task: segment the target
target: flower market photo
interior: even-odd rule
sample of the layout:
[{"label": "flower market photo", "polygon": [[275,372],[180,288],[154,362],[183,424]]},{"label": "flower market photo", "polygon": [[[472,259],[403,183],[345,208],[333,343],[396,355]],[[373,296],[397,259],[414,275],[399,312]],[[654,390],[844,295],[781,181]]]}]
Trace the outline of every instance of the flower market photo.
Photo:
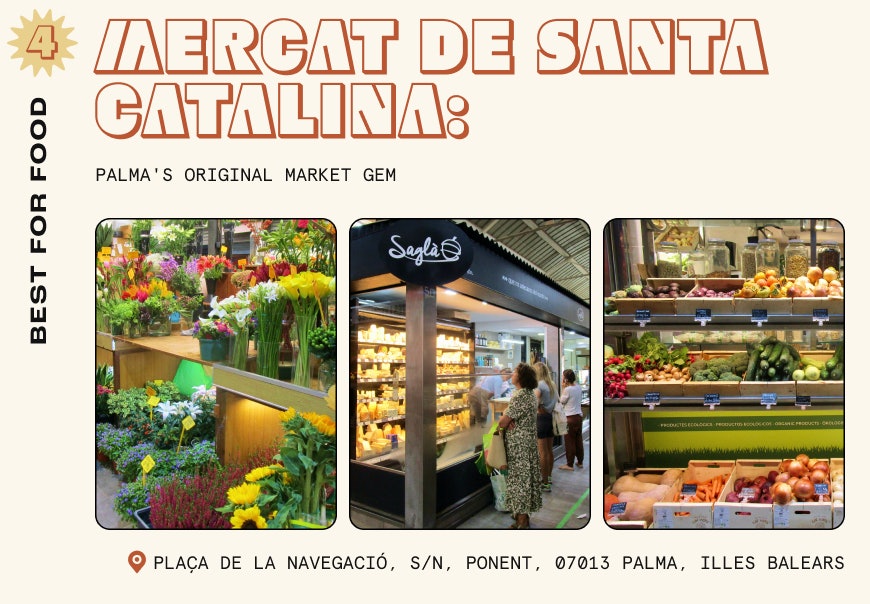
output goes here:
[{"label": "flower market photo", "polygon": [[107,219],[96,225],[96,392],[95,415],[96,463],[96,522],[105,529],[321,529],[330,527],[336,518],[336,438],[335,415],[336,348],[336,231],[331,221],[316,219]]}]

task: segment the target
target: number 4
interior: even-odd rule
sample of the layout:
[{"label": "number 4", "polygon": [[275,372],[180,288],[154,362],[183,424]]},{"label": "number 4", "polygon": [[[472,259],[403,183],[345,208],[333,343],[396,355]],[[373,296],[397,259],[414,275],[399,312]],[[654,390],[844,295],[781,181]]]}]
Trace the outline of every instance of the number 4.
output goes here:
[{"label": "number 4", "polygon": [[38,53],[43,60],[53,60],[58,48],[58,44],[54,38],[54,26],[50,25],[38,25],[27,47],[27,52],[32,53]]}]

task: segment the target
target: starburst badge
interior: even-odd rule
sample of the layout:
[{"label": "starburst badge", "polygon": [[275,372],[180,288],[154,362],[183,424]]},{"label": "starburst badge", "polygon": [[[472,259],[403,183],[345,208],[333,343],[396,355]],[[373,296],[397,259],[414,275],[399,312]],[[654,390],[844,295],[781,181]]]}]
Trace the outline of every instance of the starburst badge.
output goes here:
[{"label": "starburst badge", "polygon": [[50,9],[43,18],[34,10],[32,20],[28,21],[25,17],[21,17],[23,28],[11,28],[17,37],[7,43],[17,48],[12,58],[22,58],[21,71],[31,66],[35,77],[43,68],[50,77],[54,66],[64,69],[63,58],[71,59],[73,57],[68,48],[78,43],[68,37],[74,28],[62,28],[64,17],[54,20]]}]

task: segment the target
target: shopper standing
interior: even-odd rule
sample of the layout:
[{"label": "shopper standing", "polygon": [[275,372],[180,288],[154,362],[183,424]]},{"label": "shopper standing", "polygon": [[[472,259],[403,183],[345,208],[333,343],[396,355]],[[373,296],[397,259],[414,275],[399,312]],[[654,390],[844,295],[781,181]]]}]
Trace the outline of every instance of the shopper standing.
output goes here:
[{"label": "shopper standing", "polygon": [[535,370],[528,364],[519,363],[510,378],[516,388],[513,392],[508,406],[498,423],[499,427],[505,430],[505,440],[508,469],[506,480],[506,506],[513,514],[515,521],[510,528],[519,529],[529,529],[530,514],[540,509],[542,505],[539,456],[536,450],[536,412],[537,402],[535,392],[537,381]]},{"label": "shopper standing", "polygon": [[576,373],[571,369],[564,369],[562,377],[562,392],[560,400],[563,406],[567,419],[568,432],[565,438],[565,444],[566,464],[559,466],[561,470],[573,470],[575,459],[578,468],[582,468],[584,460],[584,449],[582,433],[583,418],[581,405],[582,399],[582,389],[576,382]]},{"label": "shopper standing", "polygon": [[553,447],[553,420],[552,413],[558,396],[558,392],[550,374],[549,368],[543,362],[537,362],[534,367],[538,382],[536,390],[536,395],[538,402],[536,427],[537,435],[537,445],[540,459],[542,488],[544,492],[551,492],[551,477],[554,464]]}]

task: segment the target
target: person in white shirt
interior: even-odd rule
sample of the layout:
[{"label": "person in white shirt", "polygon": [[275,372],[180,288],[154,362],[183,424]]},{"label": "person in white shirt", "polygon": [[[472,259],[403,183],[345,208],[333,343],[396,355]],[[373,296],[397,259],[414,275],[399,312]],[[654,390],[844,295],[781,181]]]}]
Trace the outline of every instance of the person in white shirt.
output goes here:
[{"label": "person in white shirt", "polygon": [[571,369],[564,369],[562,377],[562,392],[560,400],[563,405],[568,425],[568,432],[565,436],[565,445],[566,463],[559,466],[559,470],[574,470],[575,458],[577,467],[582,468],[584,460],[584,451],[582,433],[582,422],[583,418],[581,405],[582,397],[582,388],[576,384],[576,373]]}]

